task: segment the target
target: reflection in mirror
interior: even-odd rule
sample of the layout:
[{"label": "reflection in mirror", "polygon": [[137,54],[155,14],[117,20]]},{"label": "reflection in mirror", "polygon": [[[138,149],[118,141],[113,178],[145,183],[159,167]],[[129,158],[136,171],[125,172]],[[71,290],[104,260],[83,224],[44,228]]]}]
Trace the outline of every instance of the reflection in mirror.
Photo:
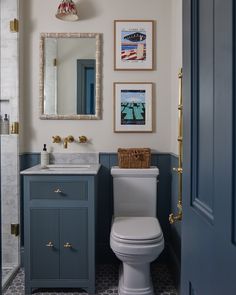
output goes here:
[{"label": "reflection in mirror", "polygon": [[100,78],[101,74],[100,65],[100,47],[101,45],[100,34],[90,33],[42,33],[40,39],[41,58],[40,65],[41,76],[40,87],[40,119],[99,119],[101,110],[100,93]]}]

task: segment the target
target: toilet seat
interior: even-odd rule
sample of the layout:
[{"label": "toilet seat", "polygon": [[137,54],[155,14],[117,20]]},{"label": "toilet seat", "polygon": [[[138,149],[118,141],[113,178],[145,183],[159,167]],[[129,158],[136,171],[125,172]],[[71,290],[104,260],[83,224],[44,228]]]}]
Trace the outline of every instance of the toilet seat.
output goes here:
[{"label": "toilet seat", "polygon": [[161,228],[158,219],[154,217],[116,217],[113,222],[111,233],[114,239],[129,243],[143,243],[145,244],[151,242],[159,241],[163,236]]},{"label": "toilet seat", "polygon": [[113,251],[129,255],[150,255],[155,253],[164,247],[164,240],[162,231],[157,218],[151,217],[116,217],[114,220],[111,231],[110,243]]},{"label": "toilet seat", "polygon": [[141,245],[139,246],[144,245],[148,245],[155,244],[159,242],[163,239],[163,234],[160,238],[156,239],[140,240],[121,239],[116,237],[111,234],[112,239],[117,242],[119,243],[128,244]]}]

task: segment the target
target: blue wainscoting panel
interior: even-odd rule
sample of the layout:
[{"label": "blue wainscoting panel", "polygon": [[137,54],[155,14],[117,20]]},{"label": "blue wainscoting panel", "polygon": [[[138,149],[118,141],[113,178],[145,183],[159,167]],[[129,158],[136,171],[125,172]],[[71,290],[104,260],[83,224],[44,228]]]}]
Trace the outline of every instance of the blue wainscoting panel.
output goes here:
[{"label": "blue wainscoting panel", "polygon": [[170,171],[170,154],[166,154],[162,153],[164,154],[153,154],[152,156],[151,165],[156,166],[159,168],[159,180],[157,194],[157,216],[161,225],[164,235],[166,243],[169,239],[169,232],[170,226],[168,221],[168,217],[170,212],[171,196],[171,189],[170,182],[171,178]]},{"label": "blue wainscoting panel", "polygon": [[111,223],[112,222],[113,208],[112,180],[110,174],[110,154],[100,154],[99,159],[100,163],[102,166],[99,173],[98,178],[98,188],[97,211],[97,226],[96,249],[96,254],[97,262],[107,263],[116,259],[113,253],[110,248],[109,244]]},{"label": "blue wainscoting panel", "polygon": [[[170,250],[168,257],[174,257],[171,261],[171,263],[175,263],[180,260],[180,225],[170,226],[168,221],[168,217],[172,209],[176,208],[177,200],[177,181],[171,171],[171,167],[176,165],[176,158],[167,153],[157,153],[152,154],[151,165],[158,167],[160,171],[157,198],[157,215],[164,233],[166,245],[166,254],[168,249]],[[96,247],[96,253],[97,263],[105,263],[116,262],[117,260],[110,248],[109,239],[113,213],[113,191],[112,178],[110,172],[111,167],[117,165],[118,163],[117,153],[99,153],[99,160],[102,166],[98,178],[97,222]],[[37,164],[40,162],[40,153],[25,153],[20,156],[21,170],[28,168]],[[23,193],[21,190],[21,206],[23,206],[23,201],[22,199]],[[22,229],[21,244],[23,247],[23,231]],[[21,215],[21,225],[23,225],[23,218]],[[164,255],[163,259],[166,259],[167,255]]]},{"label": "blue wainscoting panel", "polygon": [[40,153],[25,153],[20,155],[20,170],[23,170],[31,167],[40,163]]}]

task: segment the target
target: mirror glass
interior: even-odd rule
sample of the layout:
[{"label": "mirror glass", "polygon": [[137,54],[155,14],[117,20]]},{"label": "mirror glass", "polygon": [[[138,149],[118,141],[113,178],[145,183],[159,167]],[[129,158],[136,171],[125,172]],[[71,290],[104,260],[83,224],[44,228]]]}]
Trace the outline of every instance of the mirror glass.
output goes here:
[{"label": "mirror glass", "polygon": [[40,69],[41,73],[40,90],[40,119],[99,119],[101,106],[100,97],[100,78],[101,74],[100,65],[100,34],[72,33],[68,34],[60,33],[41,34],[41,56]]}]

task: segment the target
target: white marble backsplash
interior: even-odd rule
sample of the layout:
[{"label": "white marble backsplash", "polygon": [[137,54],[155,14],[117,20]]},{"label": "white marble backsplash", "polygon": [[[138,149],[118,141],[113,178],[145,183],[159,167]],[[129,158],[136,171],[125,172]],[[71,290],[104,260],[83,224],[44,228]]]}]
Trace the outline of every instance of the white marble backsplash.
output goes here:
[{"label": "white marble backsplash", "polygon": [[50,164],[99,164],[99,154],[97,153],[51,153],[50,156]]}]

